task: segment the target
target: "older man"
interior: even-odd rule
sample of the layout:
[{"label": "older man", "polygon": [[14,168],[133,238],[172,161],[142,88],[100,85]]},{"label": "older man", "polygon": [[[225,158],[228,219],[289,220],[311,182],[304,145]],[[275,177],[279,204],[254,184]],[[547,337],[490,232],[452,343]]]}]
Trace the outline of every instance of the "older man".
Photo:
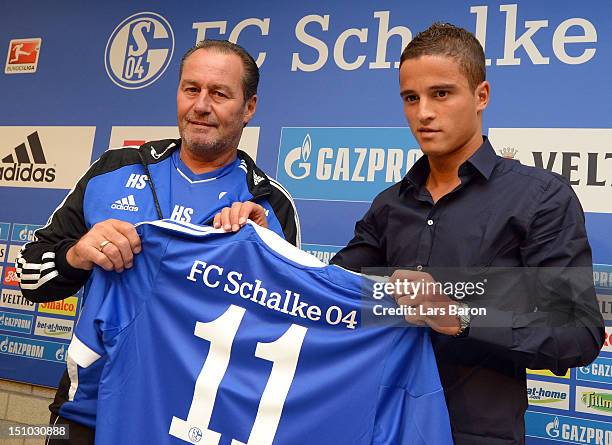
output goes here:
[{"label": "older man", "polygon": [[[36,232],[37,240],[26,245],[17,261],[21,289],[25,297],[36,302],[50,301],[72,295],[87,282],[94,265],[119,272],[132,267],[134,258],[141,250],[140,241],[133,224],[142,221],[166,218],[199,224],[211,221],[216,212],[237,202],[252,201],[266,210],[268,226],[293,244],[299,245],[299,223],[291,197],[280,185],[266,176],[248,155],[237,149],[242,131],[256,111],[259,70],[252,57],[242,47],[226,41],[204,40],[189,50],[182,58],[177,96],[178,123],[181,139],[148,142],[141,146],[110,150],[94,163],[52,215],[48,224]],[[54,402],[50,407],[52,423],[68,423],[71,427],[71,440],[49,442],[82,444],[93,443],[98,380],[101,365],[83,370],[69,360],[68,371],[63,377]]]}]

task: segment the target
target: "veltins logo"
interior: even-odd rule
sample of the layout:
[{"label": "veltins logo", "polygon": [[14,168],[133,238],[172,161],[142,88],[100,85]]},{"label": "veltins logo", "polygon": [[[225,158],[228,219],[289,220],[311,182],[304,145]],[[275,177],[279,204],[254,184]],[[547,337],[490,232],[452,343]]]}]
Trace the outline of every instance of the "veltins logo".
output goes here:
[{"label": "veltins logo", "polygon": [[[111,135],[109,145],[110,148],[117,148],[125,146],[139,146],[148,141],[167,139],[177,139],[180,137],[178,127],[174,126],[114,126],[111,131]],[[260,127],[246,126],[243,130],[238,146],[239,149],[245,151],[253,160],[257,160],[258,147]]]},{"label": "veltins logo", "polygon": [[0,297],[0,307],[5,308],[15,309],[27,311],[34,311],[35,303],[31,302],[24,297],[22,295],[19,290],[6,289],[2,289]]},{"label": "veltins logo", "polygon": [[10,41],[8,53],[5,68],[5,74],[32,73],[36,72],[39,57],[39,53],[42,40],[41,38],[31,38],[27,39],[15,39]]},{"label": "veltins logo", "polygon": [[598,303],[599,303],[600,310],[605,321],[612,321],[612,295],[607,295],[597,294]]},{"label": "veltins logo", "polygon": [[561,441],[574,444],[601,445],[612,445],[612,423],[582,419],[566,416],[554,415],[537,412],[527,411],[525,416],[526,432],[526,436],[531,437]]},{"label": "veltins logo", "polygon": [[567,410],[569,409],[569,391],[569,385],[527,379],[527,391],[529,404]]},{"label": "veltins logo", "polygon": [[581,387],[577,385],[576,392],[575,407],[576,411],[580,412],[596,414],[606,416],[612,415],[612,391],[596,388]]},{"label": "veltins logo", "polygon": [[153,83],[161,76],[168,66],[172,58],[174,47],[174,37],[172,28],[166,19],[158,14],[150,12],[141,12],[128,17],[117,26],[109,38],[105,52],[105,66],[108,75],[115,84],[126,89],[136,89],[143,88]]},{"label": "veltins logo", "polygon": [[491,128],[488,133],[492,143],[500,155],[518,160],[525,165],[535,166],[555,172],[565,177],[573,187],[585,211],[589,212],[612,213],[612,201],[609,197],[609,190],[612,185],[612,129],[529,128]]},{"label": "veltins logo", "polygon": [[401,180],[407,171],[422,154],[414,138],[408,128],[348,128],[318,127],[320,128],[282,128],[278,166],[278,179],[296,199],[339,200],[361,202],[370,202],[380,191]]},{"label": "veltins logo", "polygon": [[70,189],[89,166],[93,147],[95,127],[55,127],[0,127],[0,186],[61,189]]}]

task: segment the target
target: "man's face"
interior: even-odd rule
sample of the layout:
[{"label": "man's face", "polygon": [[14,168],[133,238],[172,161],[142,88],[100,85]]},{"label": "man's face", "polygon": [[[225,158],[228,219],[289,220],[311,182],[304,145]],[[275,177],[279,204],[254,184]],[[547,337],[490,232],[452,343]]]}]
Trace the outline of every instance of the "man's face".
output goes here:
[{"label": "man's face", "polygon": [[229,150],[237,148],[244,125],[254,116],[256,105],[256,95],[245,102],[243,94],[242,79],[244,71],[241,59],[236,54],[225,54],[207,49],[199,49],[190,55],[185,61],[177,92],[177,104],[179,132],[183,141],[183,146],[196,156],[208,159],[213,159]]},{"label": "man's face", "polygon": [[467,78],[453,58],[442,56],[422,56],[415,59],[406,59],[400,69],[400,92],[403,102],[404,112],[411,129],[423,152],[430,157],[436,157],[449,155],[463,149],[477,148],[482,144],[481,133],[482,124],[481,114],[488,102],[489,94],[489,82],[482,82],[474,91],[470,86]]}]

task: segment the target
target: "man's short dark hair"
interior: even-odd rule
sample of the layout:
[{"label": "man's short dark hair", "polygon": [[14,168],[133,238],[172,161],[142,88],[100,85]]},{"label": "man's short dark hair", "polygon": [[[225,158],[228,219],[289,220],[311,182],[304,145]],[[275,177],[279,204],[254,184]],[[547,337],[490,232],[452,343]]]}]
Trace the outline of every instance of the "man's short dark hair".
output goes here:
[{"label": "man's short dark hair", "polygon": [[180,63],[179,79],[182,77],[183,67],[187,58],[196,51],[202,49],[206,49],[218,52],[224,54],[236,54],[242,61],[244,69],[244,75],[242,80],[244,100],[246,101],[256,94],[259,81],[259,70],[255,61],[249,53],[242,47],[234,43],[224,40],[205,39],[200,41],[186,52],[183,56]]},{"label": "man's short dark hair", "polygon": [[400,60],[400,66],[406,59],[415,59],[425,55],[432,56],[443,56],[450,57],[456,60],[468,80],[470,86],[473,90],[486,79],[485,58],[484,51],[480,43],[472,33],[464,29],[448,23],[436,22],[427,29],[417,34],[406,47],[403,51]]}]

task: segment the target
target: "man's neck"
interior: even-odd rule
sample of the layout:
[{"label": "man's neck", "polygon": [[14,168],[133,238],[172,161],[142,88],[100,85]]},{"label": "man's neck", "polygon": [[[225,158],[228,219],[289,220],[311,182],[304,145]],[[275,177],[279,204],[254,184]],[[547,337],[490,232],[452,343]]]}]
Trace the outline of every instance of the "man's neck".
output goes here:
[{"label": "man's neck", "polygon": [[460,180],[458,172],[460,166],[475,153],[482,144],[482,139],[480,135],[471,139],[465,146],[458,150],[443,156],[429,156],[428,159],[430,170],[429,175],[427,179],[426,186],[432,197],[435,202],[442,197],[453,190],[460,184]]},{"label": "man's neck", "polygon": [[235,149],[226,151],[215,157],[210,159],[194,156],[193,152],[185,147],[181,147],[179,154],[181,161],[195,174],[201,174],[211,172],[229,164],[235,160],[237,155],[237,150]]}]

